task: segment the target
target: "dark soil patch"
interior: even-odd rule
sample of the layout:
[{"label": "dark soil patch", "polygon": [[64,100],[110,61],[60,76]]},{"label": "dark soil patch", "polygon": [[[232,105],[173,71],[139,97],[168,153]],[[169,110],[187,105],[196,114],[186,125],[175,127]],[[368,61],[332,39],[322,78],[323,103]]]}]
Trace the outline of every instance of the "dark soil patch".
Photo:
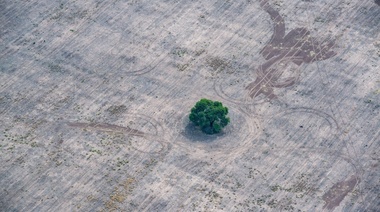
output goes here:
[{"label": "dark soil patch", "polygon": [[360,179],[355,176],[351,176],[348,180],[336,183],[328,192],[323,195],[323,199],[326,203],[324,207],[328,209],[328,210],[332,210],[336,207],[338,206],[348,193],[352,191],[356,185],[360,182]]},{"label": "dark soil patch", "polygon": [[273,67],[274,64],[289,60],[298,65],[299,66],[303,63],[311,63],[317,61],[325,60],[336,55],[336,53],[330,49],[335,45],[334,41],[319,43],[316,38],[310,36],[310,31],[305,28],[300,28],[292,29],[289,33],[285,35],[285,22],[281,15],[273,8],[269,5],[267,1],[262,1],[261,6],[270,16],[274,24],[274,32],[269,43],[261,50],[261,53],[267,61],[258,68],[258,76],[255,81],[249,84],[246,88],[249,92],[250,97],[253,98],[261,94],[263,94],[270,99],[275,99],[274,88],[282,88],[291,86],[297,81],[297,77],[289,77],[279,82],[278,82],[283,73],[282,70],[279,70]]}]

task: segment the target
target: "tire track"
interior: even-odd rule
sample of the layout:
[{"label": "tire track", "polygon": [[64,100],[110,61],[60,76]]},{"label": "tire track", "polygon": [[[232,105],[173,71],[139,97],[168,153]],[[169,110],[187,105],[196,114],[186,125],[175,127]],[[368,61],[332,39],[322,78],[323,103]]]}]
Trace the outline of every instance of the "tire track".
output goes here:
[{"label": "tire track", "polygon": [[[140,152],[148,154],[161,154],[169,148],[167,142],[163,140],[165,132],[164,131],[162,125],[161,125],[151,117],[143,115],[137,114],[128,114],[127,117],[131,120],[143,120],[143,123],[137,123],[142,130],[130,127],[131,126],[122,126],[114,124],[102,123],[96,123],[74,122],[63,122],[68,126],[73,128],[90,129],[97,131],[107,132],[114,133],[122,133],[131,136],[129,142],[132,148]],[[151,133],[144,132],[150,127],[153,128]],[[148,148],[154,146],[152,150]]]}]

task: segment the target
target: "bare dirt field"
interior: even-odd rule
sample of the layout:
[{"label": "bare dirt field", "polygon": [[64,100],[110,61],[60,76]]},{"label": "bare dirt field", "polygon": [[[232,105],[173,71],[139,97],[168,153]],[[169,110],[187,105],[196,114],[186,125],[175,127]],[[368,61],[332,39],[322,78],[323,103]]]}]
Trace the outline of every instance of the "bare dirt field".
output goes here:
[{"label": "bare dirt field", "polygon": [[[192,0],[125,0],[49,1],[1,0],[0,8],[0,211],[380,211],[380,3],[376,0],[212,0],[208,1]],[[221,101],[229,110],[230,123],[219,135],[204,135],[189,123],[188,116],[191,108],[201,97]]]}]

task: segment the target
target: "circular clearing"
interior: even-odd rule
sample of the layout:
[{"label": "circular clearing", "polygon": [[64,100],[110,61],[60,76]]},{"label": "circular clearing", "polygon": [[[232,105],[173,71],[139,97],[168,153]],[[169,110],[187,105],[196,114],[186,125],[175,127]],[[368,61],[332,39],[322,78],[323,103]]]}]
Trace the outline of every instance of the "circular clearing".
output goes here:
[{"label": "circular clearing", "polygon": [[213,135],[207,135],[200,131],[189,119],[189,113],[183,113],[178,116],[174,129],[177,129],[173,139],[174,143],[190,151],[194,150],[194,148],[204,155],[209,155],[214,152],[213,156],[219,154],[223,156],[235,154],[245,151],[249,147],[252,142],[260,133],[260,128],[259,121],[248,114],[241,109],[238,109],[228,106],[229,110],[230,123],[224,128],[221,133]]},{"label": "circular clearing", "polygon": [[341,144],[341,142],[336,142],[335,139],[339,129],[338,124],[332,116],[322,111],[310,108],[293,108],[273,116],[265,126],[271,126],[264,130],[265,139],[271,147],[288,148],[329,148]]}]

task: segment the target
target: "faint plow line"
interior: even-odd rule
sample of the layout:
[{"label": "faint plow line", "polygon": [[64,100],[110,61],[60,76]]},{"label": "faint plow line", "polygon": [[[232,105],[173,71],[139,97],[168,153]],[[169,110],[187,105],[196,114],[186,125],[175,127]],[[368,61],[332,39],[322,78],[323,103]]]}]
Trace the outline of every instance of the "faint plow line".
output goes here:
[{"label": "faint plow line", "polygon": [[[148,73],[158,66],[158,65],[166,58],[164,57],[168,55],[164,53],[160,56],[162,56],[157,63],[157,64],[154,65],[153,68],[149,68],[148,66],[139,70],[138,70],[133,74],[130,75],[133,76],[138,76],[142,75],[146,73]],[[160,17],[166,17],[167,15],[168,14],[172,12],[172,8],[171,10],[167,10],[167,12],[163,15]],[[101,85],[99,85],[95,87],[90,91],[92,92],[101,87]],[[153,26],[155,22],[154,20],[147,28],[147,29]],[[180,5],[180,2],[179,2],[172,7],[175,8]],[[172,90],[175,90],[176,88],[177,87],[173,86]],[[112,74],[111,77],[117,74],[115,73],[116,74]],[[140,29],[141,32],[144,29]],[[108,90],[107,88],[105,92],[109,90],[110,88]],[[96,100],[95,98],[94,103]],[[156,41],[158,39],[157,37]],[[112,50],[111,48],[110,52]],[[128,73],[125,74],[128,75]],[[141,107],[140,105],[139,108]],[[137,49],[136,51],[138,51]]]},{"label": "faint plow line", "polygon": [[[74,43],[76,37],[77,38],[80,34],[81,33],[76,33],[75,35],[70,37],[70,41],[66,43],[63,43],[61,46],[56,48],[48,53],[46,53],[46,56],[39,57],[37,54],[32,55],[36,57],[40,60],[46,61],[46,58],[55,53],[61,50],[66,46],[70,45],[70,44]],[[93,19],[98,17],[102,14],[101,12],[107,9],[107,8],[112,5],[110,3],[108,7],[102,5],[98,7],[103,9],[99,9],[93,13],[93,15],[97,13],[99,14],[95,17],[90,17],[86,19],[81,21],[78,27],[84,31],[86,30],[93,25],[89,24],[88,24],[86,28],[83,29],[81,28],[88,20]],[[14,82],[13,79],[16,78],[16,77],[24,75],[24,73],[19,73],[19,75],[15,76],[11,79],[8,80],[6,84],[1,85],[1,87],[5,89],[15,82],[17,81],[15,80]],[[30,61],[30,62],[22,66],[26,67],[31,66],[29,65],[33,63],[33,61]],[[31,78],[31,76],[35,73],[32,73],[27,76],[23,78]],[[108,4],[106,3],[105,3],[103,4]],[[19,38],[17,39],[22,39],[20,38]]]},{"label": "faint plow line", "polygon": [[[135,75],[140,75],[148,72],[154,69],[163,59],[162,57],[161,60],[151,68],[149,69],[146,67],[140,70],[137,70],[135,73]],[[97,86],[93,87],[93,89],[89,92],[92,92],[99,88],[102,85],[100,84]],[[92,26],[92,25],[89,24],[86,29],[81,30],[84,31]],[[70,43],[65,45],[65,46],[67,45],[74,42],[74,39],[71,39],[71,42],[68,42]],[[168,10],[167,13],[161,16],[163,17],[171,11],[172,10]],[[50,53],[51,55],[54,52],[58,51],[58,49],[56,49],[56,50]],[[153,24],[152,22],[148,27],[148,28],[152,26]],[[79,35],[79,33],[77,33],[75,37],[78,37]],[[174,7],[179,5],[179,3],[177,3]],[[61,49],[65,47],[63,44]],[[107,8],[103,8],[103,10],[101,11],[103,11]],[[44,57],[40,59],[43,60],[43,58],[47,58],[45,57]],[[38,92],[34,93],[36,94],[40,93]],[[32,99],[34,98],[30,98],[28,99]],[[166,55],[164,54],[163,54],[164,56]],[[94,102],[96,100],[95,98]],[[113,49],[109,50],[110,51]],[[115,75],[117,74],[112,74]],[[120,13],[122,13],[121,11]],[[83,22],[85,22],[84,20]],[[142,30],[141,28],[140,30]]]},{"label": "faint plow line", "polygon": [[[288,153],[293,153],[291,152],[302,150],[300,151],[306,152],[312,154],[319,153],[323,154],[327,154],[338,157],[344,160],[351,165],[353,169],[356,173],[355,176],[361,176],[361,179],[363,179],[364,170],[361,164],[348,155],[338,151],[336,151],[328,147],[295,147],[297,148],[283,146],[279,147],[270,145],[271,151],[284,151]],[[339,134],[342,130],[337,121],[330,115],[322,111],[317,110],[308,108],[292,108],[295,110],[302,109],[299,111],[290,111],[282,114],[285,115],[290,114],[298,112],[305,112],[317,115],[324,118],[328,122],[331,127],[335,125],[336,131],[333,137],[337,139],[338,141],[342,140],[344,145],[348,148],[346,143],[341,139]],[[273,117],[279,116],[278,114]],[[306,132],[302,133],[305,134]],[[298,136],[301,137],[303,136]]]},{"label": "faint plow line", "polygon": [[[170,87],[168,94],[166,97],[170,97],[173,92],[171,91],[175,91],[178,90],[178,86],[176,85],[179,83],[173,83],[174,85]],[[159,108],[164,108],[163,106],[169,105],[168,104],[171,100],[171,98],[166,98],[168,100],[165,100],[161,101],[161,104],[159,104]],[[228,2],[224,2],[217,10],[218,11]],[[215,22],[211,25],[213,26],[218,22]],[[198,58],[194,61],[196,61],[200,60],[200,58]],[[219,34],[216,36],[218,37],[221,35]],[[215,41],[217,39],[214,39],[214,43]],[[182,18],[185,18],[183,15]],[[177,81],[178,80],[174,81],[177,82]],[[161,98],[164,99],[165,99],[165,98]],[[201,36],[200,34],[199,36]]]},{"label": "faint plow line", "polygon": [[[314,109],[312,108],[300,107],[298,108],[292,108],[285,112],[281,112],[272,116],[269,120],[268,123],[269,123],[277,117],[283,117],[291,114],[298,113],[306,113],[315,115],[322,118],[327,122],[330,127],[330,130],[334,130],[332,131],[335,132],[332,136],[334,138],[338,138],[338,135],[340,131],[341,131],[338,123],[336,119],[330,115],[320,110]],[[305,137],[306,131],[305,131],[298,137]],[[311,120],[309,120],[306,124],[306,125],[310,125]],[[291,137],[294,137],[298,131],[291,135]]]}]

